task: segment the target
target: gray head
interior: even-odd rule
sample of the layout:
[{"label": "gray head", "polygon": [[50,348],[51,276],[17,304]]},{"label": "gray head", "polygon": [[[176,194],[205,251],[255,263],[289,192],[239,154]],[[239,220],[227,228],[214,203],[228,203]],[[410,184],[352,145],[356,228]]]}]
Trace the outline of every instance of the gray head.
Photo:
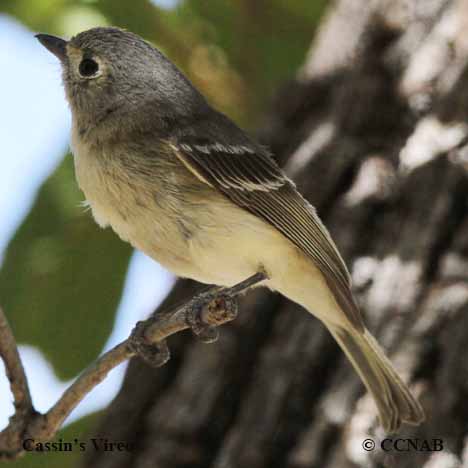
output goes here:
[{"label": "gray head", "polygon": [[[67,98],[72,109],[74,119],[86,125],[100,123],[106,119],[122,119],[129,115],[134,119],[144,115],[149,119],[148,111],[163,127],[166,120],[177,119],[192,116],[206,108],[205,100],[195,89],[185,77],[161,52],[135,34],[114,27],[99,27],[82,32],[68,41],[57,37],[44,34],[37,34],[38,40],[50,51],[59,58],[63,69],[63,77]],[[140,120],[135,123],[140,126],[144,123]]]}]

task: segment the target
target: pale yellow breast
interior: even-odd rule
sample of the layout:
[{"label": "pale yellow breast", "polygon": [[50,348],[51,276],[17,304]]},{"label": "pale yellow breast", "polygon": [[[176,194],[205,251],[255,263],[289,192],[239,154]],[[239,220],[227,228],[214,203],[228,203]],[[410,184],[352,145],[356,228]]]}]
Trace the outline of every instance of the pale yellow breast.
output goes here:
[{"label": "pale yellow breast", "polygon": [[135,176],[127,172],[120,162],[118,155],[105,153],[105,148],[92,147],[81,140],[75,131],[72,135],[72,149],[74,154],[75,168],[77,181],[86,198],[87,203],[90,207],[95,221],[102,227],[110,226],[120,237],[156,260],[171,271],[182,276],[187,276],[186,271],[191,263],[188,243],[182,231],[182,225],[179,220],[183,207],[178,207],[176,201],[162,200],[163,194],[158,191],[157,176],[150,186],[146,180],[135,180]]}]

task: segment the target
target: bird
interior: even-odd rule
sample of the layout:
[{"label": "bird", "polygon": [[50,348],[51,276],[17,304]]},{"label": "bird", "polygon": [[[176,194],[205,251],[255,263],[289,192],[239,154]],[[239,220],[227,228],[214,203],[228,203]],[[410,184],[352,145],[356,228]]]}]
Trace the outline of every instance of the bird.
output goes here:
[{"label": "bird", "polygon": [[295,185],[277,164],[268,150],[257,142],[224,114],[213,108],[189,80],[161,51],[134,33],[115,27],[96,27],[80,33],[68,40],[47,34],[36,34],[37,40],[60,60],[66,97],[72,113],[71,147],[74,158],[76,179],[97,224],[102,227],[110,226],[122,239],[142,251],[178,276],[221,286],[232,286],[261,271],[265,272],[267,278],[261,284],[299,304],[323,323],[341,348],[375,401],[381,425],[388,432],[396,432],[403,423],[418,425],[425,419],[424,411],[366,326],[352,292],[350,274],[332,238],[311,204],[300,194]]}]

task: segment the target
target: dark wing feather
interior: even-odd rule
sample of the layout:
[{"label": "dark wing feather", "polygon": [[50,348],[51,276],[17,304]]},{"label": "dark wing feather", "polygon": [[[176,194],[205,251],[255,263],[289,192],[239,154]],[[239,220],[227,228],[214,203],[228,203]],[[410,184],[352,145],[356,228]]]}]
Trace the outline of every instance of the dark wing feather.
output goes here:
[{"label": "dark wing feather", "polygon": [[327,230],[318,217],[314,208],[298,193],[293,184],[285,175],[264,149],[252,143],[246,142],[242,144],[216,143],[216,139],[185,138],[171,141],[171,145],[184,165],[202,180],[220,191],[233,202],[263,219],[277,229],[303,252],[310,256],[322,273],[336,300],[350,321],[359,329],[363,329],[362,319],[350,289],[350,279],[348,271],[336,247]]}]

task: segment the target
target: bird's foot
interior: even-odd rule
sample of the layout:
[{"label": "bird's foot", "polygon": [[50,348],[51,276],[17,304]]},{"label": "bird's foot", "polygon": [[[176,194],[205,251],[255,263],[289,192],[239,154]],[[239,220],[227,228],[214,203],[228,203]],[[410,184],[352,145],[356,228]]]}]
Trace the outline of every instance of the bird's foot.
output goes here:
[{"label": "bird's foot", "polygon": [[160,367],[167,363],[170,358],[170,352],[165,340],[155,343],[149,343],[144,334],[145,329],[144,326],[144,322],[138,322],[132,332],[129,345],[133,351],[152,367]]},{"label": "bird's foot", "polygon": [[223,292],[211,292],[203,293],[194,298],[186,315],[188,324],[196,336],[204,343],[211,343],[217,340],[219,335],[217,327],[221,324],[236,318],[238,311],[238,307],[236,299],[224,293]]}]

